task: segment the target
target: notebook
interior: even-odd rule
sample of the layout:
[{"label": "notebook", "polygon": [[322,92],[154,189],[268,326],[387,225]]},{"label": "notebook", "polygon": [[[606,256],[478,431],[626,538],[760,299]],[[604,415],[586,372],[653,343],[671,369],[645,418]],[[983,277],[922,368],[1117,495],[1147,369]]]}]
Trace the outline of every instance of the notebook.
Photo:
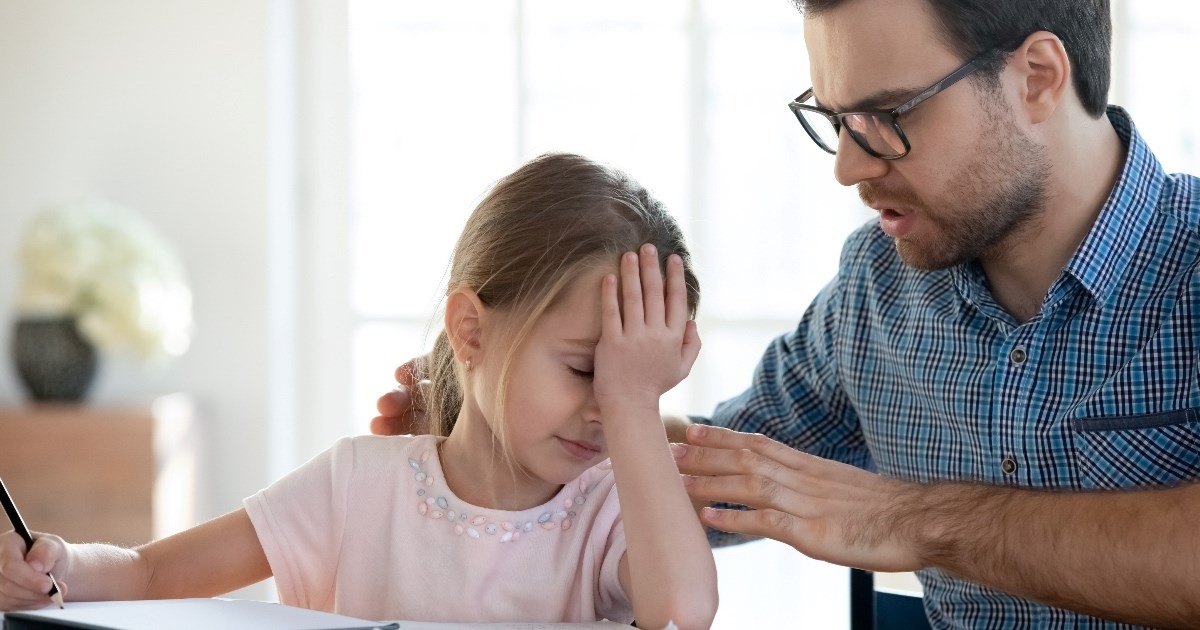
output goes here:
[{"label": "notebook", "polygon": [[56,630],[71,629],[104,630],[338,630],[617,630],[629,627],[610,622],[559,623],[516,622],[512,623],[451,623],[407,621],[379,622],[261,601],[214,598],[94,602],[68,602],[66,609],[46,608],[40,610],[3,613],[3,630]]},{"label": "notebook", "polygon": [[9,612],[4,614],[3,630],[45,630],[68,629],[113,630],[232,630],[243,628],[263,630],[394,630],[401,627],[395,623],[384,623],[268,602],[248,600],[196,598],[191,599],[90,602],[69,602],[65,609],[49,608],[31,611]]}]

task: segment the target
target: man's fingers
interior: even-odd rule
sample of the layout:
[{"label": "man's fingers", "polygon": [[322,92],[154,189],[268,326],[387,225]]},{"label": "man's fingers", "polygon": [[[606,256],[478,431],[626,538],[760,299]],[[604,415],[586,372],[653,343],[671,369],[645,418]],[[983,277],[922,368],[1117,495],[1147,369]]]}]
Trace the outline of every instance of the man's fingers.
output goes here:
[{"label": "man's fingers", "polygon": [[[748,472],[746,458],[749,452],[724,449],[716,449],[703,447],[692,444],[678,444],[673,451],[679,471],[684,474],[696,476],[727,475],[743,474]],[[691,426],[687,433],[691,434]]]},{"label": "man's fingers", "polygon": [[[679,472],[697,477],[688,490],[693,497],[763,507],[774,507],[784,509],[803,509],[772,498],[772,491],[777,487],[795,493],[794,501],[819,500],[826,506],[866,501],[873,502],[886,499],[894,492],[880,476],[844,463],[825,459],[793,449],[757,434],[747,434],[704,425],[690,425],[686,434],[689,444],[678,444],[673,450]],[[699,444],[719,443],[720,447],[700,446]]]},{"label": "man's fingers", "polygon": [[689,443],[699,446],[727,450],[745,449],[787,467],[797,469],[814,459],[814,456],[804,453],[757,433],[744,433],[720,427],[696,424],[688,427],[687,434]]},{"label": "man's fingers", "polygon": [[411,388],[419,382],[426,374],[423,373],[425,369],[424,362],[424,356],[411,359],[395,369],[395,379],[400,385]]},{"label": "man's fingers", "polygon": [[771,508],[793,511],[803,510],[803,476],[749,449],[717,449],[688,445],[673,445],[672,449],[679,471],[684,474],[688,494],[694,499],[740,504],[756,508]]},{"label": "man's fingers", "polygon": [[718,530],[777,539],[814,558],[846,565],[886,571],[909,570],[921,567],[921,559],[890,518],[882,518],[897,499],[899,483],[843,463],[808,455],[756,434],[746,434],[710,426],[692,425],[687,430],[688,443],[671,447],[689,495],[694,501],[708,501],[743,505],[753,509],[726,511],[705,510],[701,515],[703,523]]},{"label": "man's fingers", "polygon": [[802,516],[809,516],[809,503],[802,494],[782,481],[763,475],[746,474],[690,477],[685,480],[686,489],[690,497],[708,501],[743,505],[757,509],[769,509],[784,510]]},{"label": "man's fingers", "polygon": [[792,515],[775,510],[763,509],[752,510],[720,509],[705,506],[700,512],[700,518],[704,525],[726,532],[744,534],[749,536],[771,538],[795,546],[795,531],[798,518]]},{"label": "man's fingers", "polygon": [[723,531],[763,538],[769,538],[785,543],[811,558],[824,561],[843,560],[829,551],[842,549],[840,538],[829,522],[824,519],[801,518],[778,510],[751,510],[719,509],[708,507],[701,510],[699,516],[704,525]]},{"label": "man's fingers", "polygon": [[390,417],[399,416],[411,412],[413,405],[413,399],[412,392],[407,386],[399,385],[398,386],[379,397],[376,404],[377,409],[381,415]]},{"label": "man's fingers", "polygon": [[369,429],[372,434],[377,435],[401,435],[404,433],[394,433],[396,423],[396,419],[392,417],[380,416],[374,416],[369,423]]}]

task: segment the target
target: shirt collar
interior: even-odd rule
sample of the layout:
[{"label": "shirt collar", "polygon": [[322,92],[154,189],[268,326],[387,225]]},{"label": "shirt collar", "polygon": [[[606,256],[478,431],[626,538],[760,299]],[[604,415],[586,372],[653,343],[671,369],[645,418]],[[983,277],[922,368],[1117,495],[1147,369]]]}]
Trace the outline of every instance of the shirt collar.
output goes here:
[{"label": "shirt collar", "polygon": [[1103,302],[1112,294],[1124,270],[1128,269],[1152,218],[1165,177],[1164,171],[1134,126],[1131,118],[1125,110],[1116,106],[1108,106],[1107,115],[1118,136],[1127,148],[1124,167],[1089,233],[1068,263],[1064,270],[1092,295],[1097,302]]}]

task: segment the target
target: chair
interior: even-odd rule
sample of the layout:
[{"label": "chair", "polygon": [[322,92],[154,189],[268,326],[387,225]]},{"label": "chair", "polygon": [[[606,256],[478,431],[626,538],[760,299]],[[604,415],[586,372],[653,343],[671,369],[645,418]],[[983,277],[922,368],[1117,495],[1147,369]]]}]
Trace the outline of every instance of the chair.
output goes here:
[{"label": "chair", "polygon": [[931,630],[920,595],[892,590],[877,590],[875,583],[875,577],[872,572],[856,569],[850,569],[850,630]]}]

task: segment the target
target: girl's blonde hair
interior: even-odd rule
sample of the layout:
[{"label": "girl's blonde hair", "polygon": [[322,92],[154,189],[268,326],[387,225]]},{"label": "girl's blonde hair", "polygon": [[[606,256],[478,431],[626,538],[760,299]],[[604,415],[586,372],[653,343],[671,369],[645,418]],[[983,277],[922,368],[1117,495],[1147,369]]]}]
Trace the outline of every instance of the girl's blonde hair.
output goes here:
[{"label": "girl's blonde hair", "polygon": [[[474,291],[486,307],[508,314],[508,321],[517,322],[500,371],[496,403],[501,417],[492,419],[503,449],[504,443],[504,412],[510,359],[537,321],[577,277],[600,266],[614,266],[623,252],[636,251],[643,243],[655,244],[663,272],[668,255],[677,253],[683,260],[689,317],[694,317],[699,299],[699,287],[679,224],[645,188],[622,172],[577,155],[556,153],[541,155],[497,182],[469,217],[454,250],[446,294],[462,287]],[[437,338],[421,375],[432,382],[423,395],[432,434],[449,435],[463,403],[461,375],[445,330]]]}]

